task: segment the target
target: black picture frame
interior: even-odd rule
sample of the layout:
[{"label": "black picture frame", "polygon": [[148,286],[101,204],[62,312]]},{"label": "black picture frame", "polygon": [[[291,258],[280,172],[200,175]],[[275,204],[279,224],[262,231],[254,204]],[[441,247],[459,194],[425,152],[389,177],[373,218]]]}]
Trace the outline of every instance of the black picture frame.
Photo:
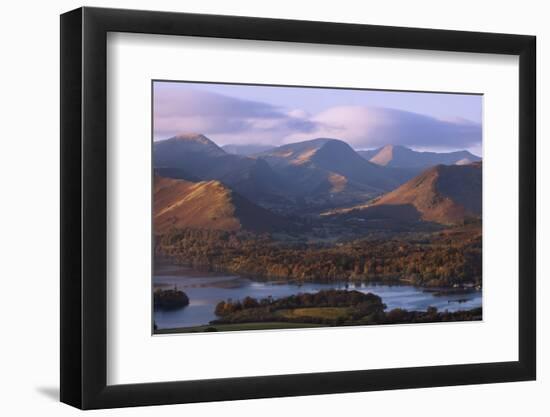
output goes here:
[{"label": "black picture frame", "polygon": [[[536,120],[536,38],[531,36],[304,21],[147,11],[93,8],[84,7],[61,15],[61,366],[61,401],[81,409],[90,409],[320,394],[532,380],[536,378]],[[121,32],[312,43],[515,55],[519,57],[519,275],[519,361],[505,362],[300,374],[121,385],[107,385],[107,278],[106,274],[107,212],[107,180],[106,41],[108,32]]]}]

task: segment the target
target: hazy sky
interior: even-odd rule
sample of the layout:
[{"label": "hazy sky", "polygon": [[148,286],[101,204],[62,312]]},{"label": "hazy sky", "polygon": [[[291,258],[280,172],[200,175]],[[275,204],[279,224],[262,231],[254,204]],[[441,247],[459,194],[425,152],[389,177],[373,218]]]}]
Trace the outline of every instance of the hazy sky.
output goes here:
[{"label": "hazy sky", "polygon": [[231,144],[264,144],[277,145],[321,137],[339,138],[346,141],[356,149],[366,149],[391,144],[398,144],[421,150],[444,151],[448,150],[467,149],[476,154],[481,155],[482,128],[482,96],[474,95],[398,92],[384,91],[212,84],[173,82],[154,82],[154,140],[169,138],[179,133],[202,133],[220,145]]}]

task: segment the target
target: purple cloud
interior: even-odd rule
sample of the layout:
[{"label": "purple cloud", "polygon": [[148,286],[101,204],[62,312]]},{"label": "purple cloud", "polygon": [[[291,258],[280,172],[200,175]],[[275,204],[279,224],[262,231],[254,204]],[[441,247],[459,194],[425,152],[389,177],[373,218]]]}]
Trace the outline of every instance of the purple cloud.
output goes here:
[{"label": "purple cloud", "polygon": [[[319,136],[336,137],[345,140],[357,148],[366,148],[377,147],[389,144],[409,146],[421,148],[466,148],[474,146],[481,142],[482,132],[481,125],[464,119],[442,120],[422,114],[387,108],[364,106],[341,106],[331,108],[317,115],[313,119],[320,128],[314,133]],[[304,138],[303,134],[298,136]]]},{"label": "purple cloud", "polygon": [[[357,149],[372,148],[389,144],[402,145],[422,149],[479,149],[482,136],[481,124],[469,121],[459,116],[444,120],[428,115],[383,106],[365,105],[341,105],[324,98],[327,107],[313,115],[307,108],[294,108],[289,98],[287,107],[270,103],[267,99],[277,93],[277,88],[255,87],[262,95],[262,101],[230,96],[183,83],[155,83],[154,96],[154,139],[168,138],[180,133],[201,133],[210,137],[219,144],[257,144],[278,145],[295,141],[326,137],[342,139]],[[311,95],[313,89],[304,89]],[[418,110],[423,111],[421,102]]]},{"label": "purple cloud", "polygon": [[301,111],[287,112],[283,109],[266,103],[235,98],[214,93],[186,88],[156,88],[154,98],[154,132],[157,139],[169,137],[182,132],[196,132],[215,136],[224,143],[231,140],[261,142],[280,141],[289,134],[312,131],[317,127],[315,122],[308,120]]}]

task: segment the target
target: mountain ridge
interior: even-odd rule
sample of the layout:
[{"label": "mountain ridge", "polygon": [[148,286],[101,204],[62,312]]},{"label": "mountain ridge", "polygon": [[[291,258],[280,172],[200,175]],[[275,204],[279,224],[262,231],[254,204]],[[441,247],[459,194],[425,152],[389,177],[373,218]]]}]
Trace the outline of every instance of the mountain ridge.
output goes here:
[{"label": "mountain ridge", "polygon": [[482,159],[466,150],[449,152],[442,152],[416,151],[401,145],[387,145],[373,150],[363,150],[357,151],[359,155],[375,164],[388,167],[401,168],[413,168],[422,169],[441,164],[448,165],[453,165],[459,162],[463,164],[480,161]]},{"label": "mountain ridge", "polygon": [[[314,190],[319,189],[324,183],[329,189],[330,177],[335,175],[346,178],[347,183],[365,191],[376,192],[386,191],[397,185],[398,181],[390,177],[384,169],[361,158],[347,143],[338,139],[328,138],[317,138],[311,140],[292,143],[280,146],[269,151],[260,153],[253,156],[266,160],[272,167],[286,170],[288,175],[299,181],[300,177],[308,180],[304,186]],[[313,176],[318,183],[313,185]],[[309,173],[303,172],[309,168]]]},{"label": "mountain ridge", "polygon": [[[205,135],[197,133],[184,133],[154,143],[154,170],[161,176],[195,182],[217,180],[252,202],[280,213],[290,214],[306,209],[313,213],[332,208],[356,205],[397,188],[423,170],[422,163],[436,155],[447,154],[421,153],[393,144],[370,152],[370,156],[377,164],[365,159],[364,151],[356,151],[344,141],[332,138],[319,138],[287,144],[247,156],[228,153]],[[469,164],[473,155],[464,151],[443,157],[459,164]],[[423,156],[422,161],[408,165],[399,162],[403,155]]]},{"label": "mountain ridge", "polygon": [[481,191],[482,184],[481,167],[470,165],[438,165],[425,171],[421,174],[393,191],[381,197],[374,204],[375,206],[402,204],[412,204],[421,214],[423,220],[446,224],[462,223],[466,217],[476,217],[481,215]]},{"label": "mountain ridge", "polygon": [[181,134],[165,140],[154,143],[153,161],[155,169],[162,174],[173,178],[180,179],[218,180],[228,185],[246,197],[257,199],[268,193],[278,194],[282,185],[280,179],[267,163],[258,159],[239,155],[229,154],[204,135],[196,134]]},{"label": "mountain ridge", "polygon": [[335,210],[325,213],[325,215],[339,215],[373,217],[371,216],[404,217],[447,225],[464,223],[467,218],[480,218],[482,211],[482,164],[478,162],[467,165],[438,165],[428,169],[394,190],[375,199],[369,203],[353,207]]},{"label": "mountain ridge", "polygon": [[229,231],[245,230],[263,233],[290,228],[287,220],[263,208],[256,205],[217,180],[194,182],[179,179],[165,178],[155,174],[154,181],[154,196],[153,219],[155,233],[164,233],[173,229],[180,229],[184,228]]},{"label": "mountain ridge", "polygon": [[258,144],[227,144],[220,147],[228,153],[237,155],[246,156],[250,156],[259,153],[267,151],[274,148],[275,146],[264,145]]}]

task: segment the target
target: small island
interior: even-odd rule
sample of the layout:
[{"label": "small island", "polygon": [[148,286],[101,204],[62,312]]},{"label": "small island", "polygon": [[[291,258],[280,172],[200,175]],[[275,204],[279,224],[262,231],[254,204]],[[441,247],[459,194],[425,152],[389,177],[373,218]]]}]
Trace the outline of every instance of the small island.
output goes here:
[{"label": "small island", "polygon": [[177,309],[185,307],[189,304],[189,299],[186,293],[182,291],[177,289],[177,285],[173,287],[175,288],[166,290],[160,289],[156,289],[154,293],[154,309],[163,309],[168,310]]}]

